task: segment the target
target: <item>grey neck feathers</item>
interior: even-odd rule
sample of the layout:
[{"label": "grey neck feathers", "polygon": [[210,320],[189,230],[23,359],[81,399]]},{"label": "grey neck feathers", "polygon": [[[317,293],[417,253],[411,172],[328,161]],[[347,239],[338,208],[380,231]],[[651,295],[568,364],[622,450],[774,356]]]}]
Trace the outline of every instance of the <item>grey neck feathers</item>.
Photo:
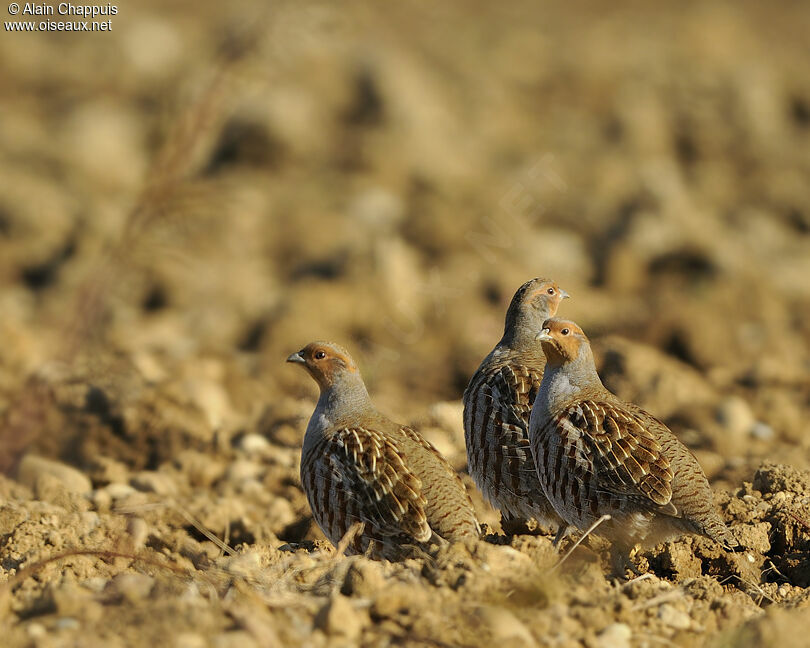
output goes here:
[{"label": "grey neck feathers", "polygon": [[579,355],[575,359],[556,366],[546,365],[541,386],[535,401],[535,408],[550,414],[555,414],[560,409],[566,406],[573,399],[586,393],[605,389],[597,373],[592,352],[588,344],[583,344],[580,348]]},{"label": "grey neck feathers", "polygon": [[336,376],[331,386],[322,389],[314,412],[309,422],[304,442],[305,448],[315,442],[318,438],[345,427],[351,427],[371,415],[376,415],[376,411],[361,377],[359,373],[342,372]]},{"label": "grey neck feathers", "polygon": [[549,309],[543,306],[537,308],[528,304],[518,304],[512,303],[509,308],[506,316],[504,333],[498,346],[524,352],[534,350],[542,357],[543,355],[540,344],[535,341],[536,336],[542,328],[543,322],[550,317]]}]

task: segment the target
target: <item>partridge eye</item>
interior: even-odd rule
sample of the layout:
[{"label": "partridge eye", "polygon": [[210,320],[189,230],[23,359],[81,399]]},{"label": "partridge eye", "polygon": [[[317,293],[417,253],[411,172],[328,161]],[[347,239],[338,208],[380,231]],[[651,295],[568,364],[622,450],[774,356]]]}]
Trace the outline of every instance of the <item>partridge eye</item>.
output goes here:
[{"label": "partridge eye", "polygon": [[320,360],[326,357],[326,355],[324,351],[317,351],[314,355],[315,360]]},{"label": "partridge eye", "polygon": [[549,295],[553,295],[555,291],[554,290],[553,288],[549,288],[547,291],[547,292]]},{"label": "partridge eye", "polygon": [[568,328],[564,328],[561,330],[561,334],[565,336],[566,335],[568,335],[570,331],[569,330]]}]

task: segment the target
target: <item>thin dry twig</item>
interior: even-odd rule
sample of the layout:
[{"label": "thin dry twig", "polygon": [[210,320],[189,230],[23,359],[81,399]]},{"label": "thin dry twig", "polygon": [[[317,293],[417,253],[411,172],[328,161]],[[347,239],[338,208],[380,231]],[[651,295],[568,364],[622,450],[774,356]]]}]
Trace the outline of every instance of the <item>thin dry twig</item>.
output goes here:
[{"label": "thin dry twig", "polygon": [[339,542],[332,557],[332,560],[336,560],[342,557],[349,546],[358,534],[362,533],[365,527],[365,523],[358,521],[353,523],[343,536]]},{"label": "thin dry twig", "polygon": [[[143,235],[154,223],[167,215],[166,205],[177,193],[192,172],[202,144],[223,112],[223,107],[228,96],[227,85],[234,65],[242,60],[252,46],[252,39],[247,35],[242,46],[222,55],[212,79],[200,96],[176,121],[154,162],[144,188],[130,211],[119,239],[110,245],[77,290],[75,305],[65,323],[62,347],[57,359],[69,364],[83,351],[102,340],[108,317],[110,297],[120,283],[122,271],[131,260]],[[31,377],[22,387],[0,423],[0,474],[13,474],[26,450],[36,439],[43,428],[43,417],[54,400],[54,394],[41,378]]]},{"label": "thin dry twig", "polygon": [[214,581],[201,572],[193,571],[175,564],[158,561],[148,557],[131,553],[107,550],[89,549],[77,549],[66,551],[49,557],[27,566],[16,573],[5,583],[0,586],[0,598],[8,593],[22,582],[52,563],[73,557],[82,556],[89,556],[107,560],[121,558],[140,562],[149,566],[170,571],[176,574],[201,579],[213,585]]},{"label": "thin dry twig", "polygon": [[666,592],[665,592],[643,602],[635,605],[630,609],[633,611],[639,611],[658,606],[665,603],[683,598],[684,592],[680,589],[676,589]]},{"label": "thin dry twig", "polygon": [[185,508],[175,501],[157,501],[123,507],[116,507],[114,512],[123,515],[140,513],[147,510],[153,510],[161,508],[170,508],[174,510],[188,523],[220,549],[221,554],[226,553],[232,557],[238,554],[228,543],[230,523],[226,523],[225,536],[225,541],[218,538],[214,533],[209,530]]},{"label": "thin dry twig", "polygon": [[[237,552],[227,544],[221,540],[185,509],[176,503],[173,502],[168,505],[179,513],[182,517],[198,531],[219,548],[222,553],[226,553],[230,556],[236,556]],[[227,538],[227,530],[226,535]]]},{"label": "thin dry twig", "polygon": [[[751,580],[739,576],[735,574],[732,574],[719,583],[724,584],[733,578],[738,580],[742,584],[758,592],[759,596],[757,603],[758,606],[762,604],[762,600],[765,599],[772,604],[776,601],[762,589],[760,585]],[[750,592],[747,592],[750,596]]]},{"label": "thin dry twig", "polygon": [[646,580],[648,580],[655,577],[655,575],[649,572],[631,579],[628,581],[620,585],[620,589],[624,589],[636,583]]},{"label": "thin dry twig", "polygon": [[597,528],[601,524],[606,521],[612,519],[610,514],[603,515],[589,527],[586,531],[572,546],[554,567],[552,567],[551,572],[556,571],[570,556],[583,540]]},{"label": "thin dry twig", "polygon": [[787,511],[788,516],[795,520],[797,522],[803,527],[810,532],[810,523],[806,522],[805,520],[801,518],[797,515],[790,511]]}]

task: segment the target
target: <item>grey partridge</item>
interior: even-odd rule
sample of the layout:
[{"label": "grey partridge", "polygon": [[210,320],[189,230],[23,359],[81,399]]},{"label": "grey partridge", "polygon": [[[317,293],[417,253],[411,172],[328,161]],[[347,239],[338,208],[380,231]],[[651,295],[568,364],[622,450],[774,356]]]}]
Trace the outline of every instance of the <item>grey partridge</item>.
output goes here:
[{"label": "grey partridge", "polygon": [[540,487],[529,443],[528,424],[532,404],[540,385],[546,358],[534,338],[545,320],[554,315],[560,302],[569,295],[550,279],[535,278],[523,284],[515,293],[507,311],[503,336],[483,361],[471,379],[463,397],[464,407],[463,418],[469,474],[489,502],[502,513],[502,525],[507,532],[516,529],[533,517],[541,526],[556,528],[565,533],[564,526]]},{"label": "grey partridge", "polygon": [[320,396],[305,433],[300,468],[301,482],[316,522],[330,541],[337,546],[345,535],[349,553],[370,553],[373,557],[395,560],[414,554],[415,549],[427,550],[432,544],[480,538],[480,528],[469,496],[459,476],[437,450],[416,431],[392,421],[377,410],[371,400],[357,366],[345,349],[333,343],[313,342],[287,358],[288,362],[301,364],[319,385]]},{"label": "grey partridge", "polygon": [[612,541],[613,570],[623,574],[625,566],[633,568],[628,554],[637,543],[650,546],[684,533],[702,534],[732,549],[738,544],[714,507],[711,487],[696,458],[661,421],[639,407],[622,401],[604,387],[597,373],[589,341],[580,327],[573,322],[555,318],[545,322],[538,336],[547,359],[543,380],[531,413],[529,434],[543,491],[565,522],[581,530],[587,529],[605,515],[611,516],[593,531]]}]

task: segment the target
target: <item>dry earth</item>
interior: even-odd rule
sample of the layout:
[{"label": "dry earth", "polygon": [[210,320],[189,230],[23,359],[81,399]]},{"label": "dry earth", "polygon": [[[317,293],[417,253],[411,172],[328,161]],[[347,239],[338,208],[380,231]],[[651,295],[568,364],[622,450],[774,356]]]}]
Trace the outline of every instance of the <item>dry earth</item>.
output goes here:
[{"label": "dry earth", "polygon": [[[175,646],[182,648],[269,646],[804,646],[810,630],[810,83],[807,73],[810,11],[802,2],[642,5],[499,3],[404,3],[381,9],[369,3],[163,3],[150,0],[120,7],[110,34],[4,34],[0,41],[0,476],[0,620],[4,646]],[[504,309],[515,287],[534,275],[552,276],[573,295],[560,313],[577,320],[594,339],[605,384],[662,417],[696,454],[714,485],[718,505],[746,551],[727,555],[709,541],[686,537],[638,556],[648,575],[627,584],[606,581],[604,544],[589,538],[559,567],[547,536],[502,536],[497,515],[472,493],[491,534],[477,547],[453,546],[434,558],[395,564],[335,556],[312,521],[296,475],[301,437],[316,396],[314,384],[282,361],[310,339],[332,338],[354,351],[380,409],[415,425],[464,471],[460,397],[469,376],[500,334]]]}]

